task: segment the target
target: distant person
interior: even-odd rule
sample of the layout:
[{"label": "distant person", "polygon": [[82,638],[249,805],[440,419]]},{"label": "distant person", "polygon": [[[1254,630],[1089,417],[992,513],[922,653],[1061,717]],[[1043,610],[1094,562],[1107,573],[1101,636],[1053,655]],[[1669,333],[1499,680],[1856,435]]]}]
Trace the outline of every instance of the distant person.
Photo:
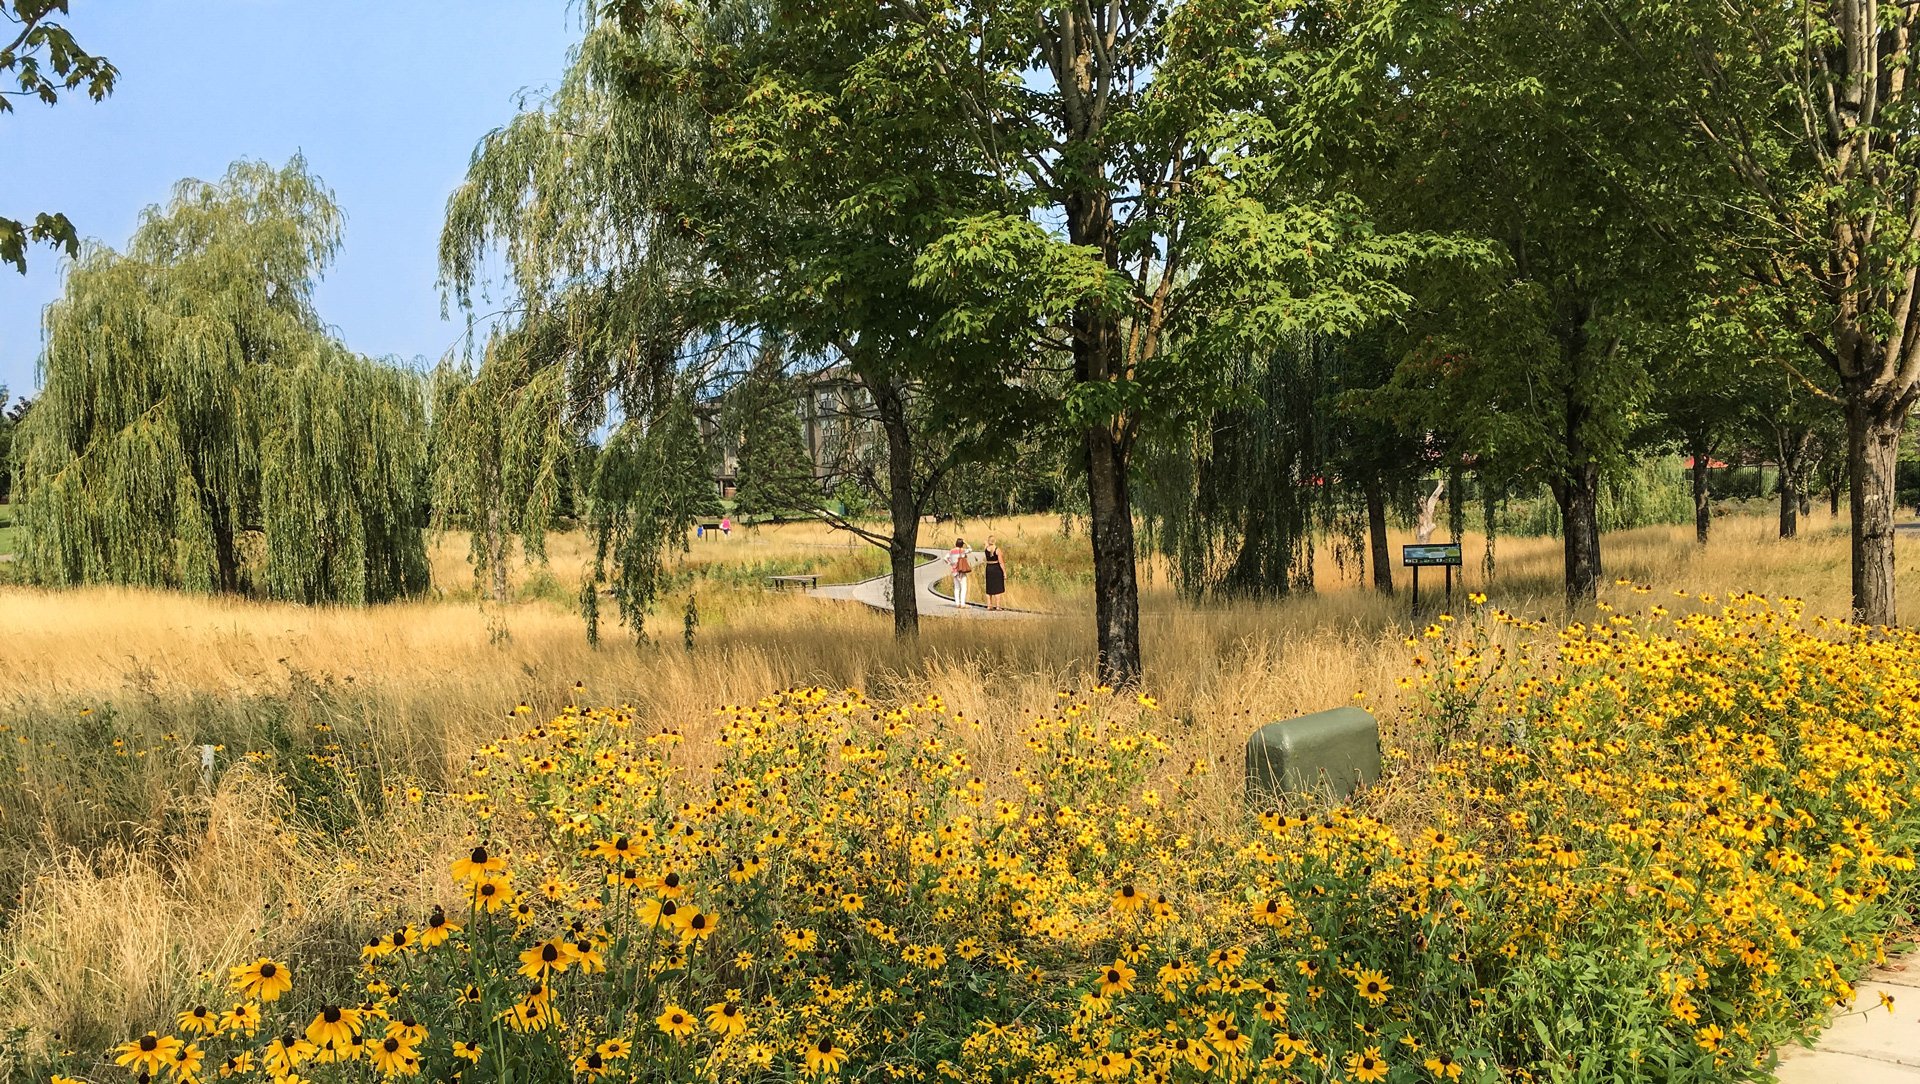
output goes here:
[{"label": "distant person", "polygon": [[730,537],[732,523],[730,515],[725,515],[720,522],[719,527],[724,537]]},{"label": "distant person", "polygon": [[1006,580],[1006,569],[1004,555],[993,537],[989,536],[986,540],[983,552],[983,560],[985,575],[986,608],[991,611],[1003,609],[1002,598],[1005,592]]},{"label": "distant person", "polygon": [[968,582],[973,567],[974,554],[963,538],[957,538],[953,548],[949,550],[944,559],[950,569],[953,585],[953,606],[965,608]]}]

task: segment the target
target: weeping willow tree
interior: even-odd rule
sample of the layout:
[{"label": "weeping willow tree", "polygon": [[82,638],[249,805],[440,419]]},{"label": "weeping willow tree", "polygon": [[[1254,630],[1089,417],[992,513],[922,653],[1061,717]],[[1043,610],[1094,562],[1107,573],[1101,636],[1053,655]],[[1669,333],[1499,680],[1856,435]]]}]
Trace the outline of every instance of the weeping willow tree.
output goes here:
[{"label": "weeping willow tree", "polygon": [[30,578],[49,584],[117,583],[258,594],[305,602],[373,602],[417,592],[428,582],[420,509],[425,407],[416,377],[351,354],[328,335],[312,304],[313,284],[340,244],[340,214],[328,191],[297,156],[279,170],[260,162],[237,162],[220,182],[182,181],[167,205],[148,209],[125,254],[90,244],[70,268],[62,297],[48,308],[41,395],[16,440],[18,518],[24,532],[23,565]]},{"label": "weeping willow tree", "polygon": [[1365,568],[1367,507],[1356,487],[1340,477],[1337,426],[1329,405],[1337,391],[1341,343],[1326,336],[1302,333],[1264,356],[1242,355],[1226,361],[1234,394],[1228,403],[1148,442],[1143,464],[1142,508],[1151,542],[1170,562],[1176,588],[1189,597],[1272,598],[1315,586],[1315,541],[1329,539],[1339,564]]},{"label": "weeping willow tree", "polygon": [[714,502],[693,406],[704,360],[729,356],[703,303],[706,276],[693,239],[664,208],[663,190],[701,175],[708,141],[704,116],[687,93],[621,94],[658,76],[654,61],[686,46],[671,32],[644,40],[619,32],[588,6],[588,31],[559,87],[542,101],[524,101],[512,122],[484,137],[473,155],[466,179],[450,198],[441,243],[442,280],[453,302],[474,313],[488,295],[490,258],[503,255],[511,318],[491,334],[477,366],[445,366],[435,431],[436,489],[452,522],[470,532],[476,572],[503,595],[509,542],[516,537],[534,559],[561,492],[559,470],[591,442],[604,442],[589,468],[581,471],[582,518],[596,553],[581,592],[590,637],[597,638],[602,594],[615,598],[621,620],[637,636],[664,574],[666,557]]}]

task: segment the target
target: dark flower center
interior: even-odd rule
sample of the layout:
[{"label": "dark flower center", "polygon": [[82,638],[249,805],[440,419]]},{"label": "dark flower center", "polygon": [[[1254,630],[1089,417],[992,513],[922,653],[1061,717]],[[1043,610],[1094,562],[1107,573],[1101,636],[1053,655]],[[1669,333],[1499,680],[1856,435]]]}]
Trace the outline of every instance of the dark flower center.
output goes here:
[{"label": "dark flower center", "polygon": [[143,1052],[150,1052],[157,1048],[157,1038],[150,1034],[141,1038],[139,1042],[140,1048]]},{"label": "dark flower center", "polygon": [[1118,984],[1121,980],[1119,972],[1114,969],[1109,969],[1106,976],[1109,984]]},{"label": "dark flower center", "polygon": [[271,963],[265,963],[260,966],[258,970],[259,976],[263,979],[268,979],[274,977],[277,973],[277,966]]},{"label": "dark flower center", "polygon": [[489,858],[487,850],[483,847],[476,847],[471,851],[470,859],[474,864],[483,865],[488,862]]},{"label": "dark flower center", "polygon": [[393,1053],[397,1051],[401,1045],[399,1040],[394,1037],[388,1037],[383,1041],[382,1046],[387,1053]]},{"label": "dark flower center", "polygon": [[558,959],[559,955],[558,947],[554,943],[549,943],[542,948],[541,958],[544,962],[551,963]]},{"label": "dark flower center", "polygon": [[326,1006],[322,1012],[322,1017],[325,1022],[330,1024],[340,1022],[342,1015],[341,1011],[338,1007],[330,1006]]},{"label": "dark flower center", "polygon": [[818,1052],[823,1055],[828,1054],[832,1051],[833,1047],[832,1040],[828,1038],[824,1038],[818,1041],[817,1048]]}]

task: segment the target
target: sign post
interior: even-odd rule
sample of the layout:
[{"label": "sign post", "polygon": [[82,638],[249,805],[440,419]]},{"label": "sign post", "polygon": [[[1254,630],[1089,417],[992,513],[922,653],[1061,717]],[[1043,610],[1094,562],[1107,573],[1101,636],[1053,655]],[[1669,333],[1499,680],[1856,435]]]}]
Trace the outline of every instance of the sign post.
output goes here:
[{"label": "sign post", "polygon": [[1413,568],[1412,593],[1413,610],[1418,613],[1419,603],[1419,571],[1421,567],[1438,566],[1444,567],[1446,598],[1450,605],[1453,580],[1453,569],[1462,565],[1462,547],[1459,542],[1439,544],[1403,544],[1403,566]]}]

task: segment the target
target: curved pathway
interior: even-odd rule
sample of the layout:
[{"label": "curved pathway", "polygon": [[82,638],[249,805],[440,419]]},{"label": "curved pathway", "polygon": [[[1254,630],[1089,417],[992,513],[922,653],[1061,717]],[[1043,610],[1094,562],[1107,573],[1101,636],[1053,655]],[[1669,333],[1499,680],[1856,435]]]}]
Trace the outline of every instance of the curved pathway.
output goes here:
[{"label": "curved pathway", "polygon": [[[929,559],[917,565],[914,575],[918,613],[923,617],[941,618],[994,619],[1027,618],[1040,616],[1029,611],[1011,610],[988,610],[978,602],[971,602],[964,609],[954,606],[951,598],[934,592],[934,585],[949,574],[943,561],[944,551],[920,548],[916,551]],[[824,585],[809,590],[809,595],[817,598],[858,602],[880,610],[892,612],[891,574],[847,584]]]},{"label": "curved pathway", "polygon": [[[1920,1084],[1920,953],[1892,960],[1855,986],[1855,1000],[1849,1010],[1835,1017],[1809,1050],[1785,1049],[1776,1075],[1780,1084]],[[1883,1005],[1881,995],[1894,999],[1891,1013]]]}]

